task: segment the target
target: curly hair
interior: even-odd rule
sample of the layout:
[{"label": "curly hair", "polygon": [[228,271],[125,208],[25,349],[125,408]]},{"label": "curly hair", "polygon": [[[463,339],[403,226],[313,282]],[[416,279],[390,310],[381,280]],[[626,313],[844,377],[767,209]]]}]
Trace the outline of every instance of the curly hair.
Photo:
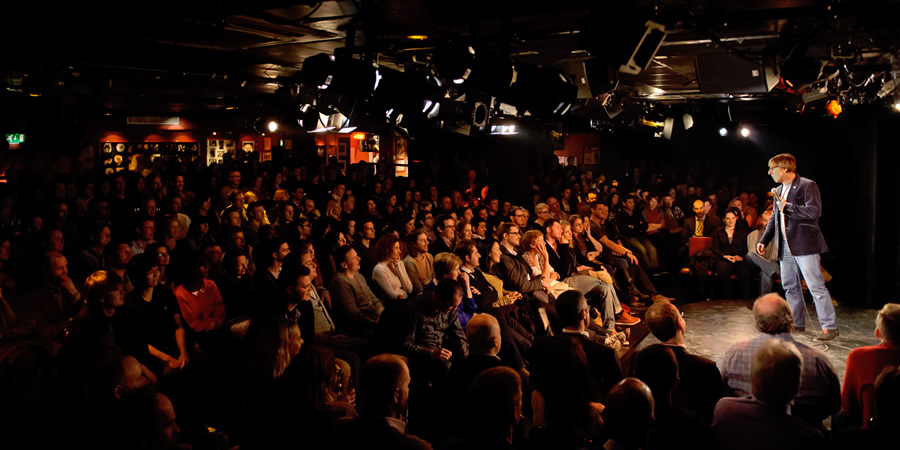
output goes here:
[{"label": "curly hair", "polygon": [[394,245],[400,241],[398,237],[393,233],[385,233],[375,244],[374,249],[375,259],[380,262],[388,260],[393,252]]}]

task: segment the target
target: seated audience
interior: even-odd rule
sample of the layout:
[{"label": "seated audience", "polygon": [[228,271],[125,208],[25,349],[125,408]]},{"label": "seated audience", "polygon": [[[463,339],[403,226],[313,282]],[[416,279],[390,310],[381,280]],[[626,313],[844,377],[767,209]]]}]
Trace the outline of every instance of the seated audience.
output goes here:
[{"label": "seated audience", "polygon": [[610,208],[605,204],[598,201],[591,205],[591,233],[602,245],[604,249],[601,255],[603,262],[616,268],[621,280],[627,288],[628,295],[635,297],[641,302],[647,300],[658,301],[674,299],[658,293],[655,287],[645,272],[641,267],[637,258],[631,250],[622,245],[621,236],[615,221],[610,217]]},{"label": "seated audience", "polygon": [[820,425],[822,420],[840,409],[840,382],[828,358],[820,351],[795,340],[791,334],[794,330],[792,311],[786,300],[776,294],[768,294],[754,301],[753,311],[756,328],[761,332],[760,336],[750,340],[734,344],[727,350],[721,370],[726,386],[734,396],[743,397],[751,394],[752,381],[749,366],[755,353],[765,341],[773,337],[792,344],[798,349],[802,357],[802,376],[796,398],[792,395],[793,403],[789,414],[803,419],[816,426]]}]

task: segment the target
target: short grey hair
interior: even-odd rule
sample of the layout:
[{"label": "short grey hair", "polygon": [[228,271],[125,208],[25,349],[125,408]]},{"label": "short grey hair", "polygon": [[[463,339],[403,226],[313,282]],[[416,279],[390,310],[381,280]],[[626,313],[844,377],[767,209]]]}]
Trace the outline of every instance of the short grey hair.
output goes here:
[{"label": "short grey hair", "polygon": [[886,303],[879,312],[876,318],[876,327],[880,332],[882,339],[894,345],[900,345],[900,304],[894,303]]},{"label": "short grey hair", "polygon": [[753,396],[762,402],[780,405],[788,405],[798,393],[800,384],[803,364],[802,355],[794,344],[777,338],[770,338],[763,343],[754,355],[751,367],[751,379]]}]

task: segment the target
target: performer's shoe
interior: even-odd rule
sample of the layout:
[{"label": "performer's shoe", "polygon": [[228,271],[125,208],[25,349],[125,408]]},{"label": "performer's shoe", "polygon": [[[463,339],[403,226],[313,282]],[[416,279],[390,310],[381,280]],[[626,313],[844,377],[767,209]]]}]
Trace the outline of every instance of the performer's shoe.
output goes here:
[{"label": "performer's shoe", "polygon": [[806,327],[805,326],[803,327],[794,327],[794,331],[798,333],[803,333],[806,331]]},{"label": "performer's shoe", "polygon": [[814,340],[821,341],[828,341],[832,340],[838,336],[839,336],[838,330],[832,330],[824,329],[821,334],[819,334]]}]

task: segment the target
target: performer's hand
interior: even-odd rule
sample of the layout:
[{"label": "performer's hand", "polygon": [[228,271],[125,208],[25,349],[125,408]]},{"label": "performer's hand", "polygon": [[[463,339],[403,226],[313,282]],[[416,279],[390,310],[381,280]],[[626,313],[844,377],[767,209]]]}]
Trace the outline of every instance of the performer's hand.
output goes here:
[{"label": "performer's hand", "polygon": [[776,188],[773,192],[775,196],[776,200],[776,205],[779,210],[779,211],[783,211],[786,202],[785,201],[779,194]]},{"label": "performer's hand", "polygon": [[759,243],[757,245],[757,252],[759,255],[763,255],[765,252],[765,248],[766,248],[765,244]]}]

